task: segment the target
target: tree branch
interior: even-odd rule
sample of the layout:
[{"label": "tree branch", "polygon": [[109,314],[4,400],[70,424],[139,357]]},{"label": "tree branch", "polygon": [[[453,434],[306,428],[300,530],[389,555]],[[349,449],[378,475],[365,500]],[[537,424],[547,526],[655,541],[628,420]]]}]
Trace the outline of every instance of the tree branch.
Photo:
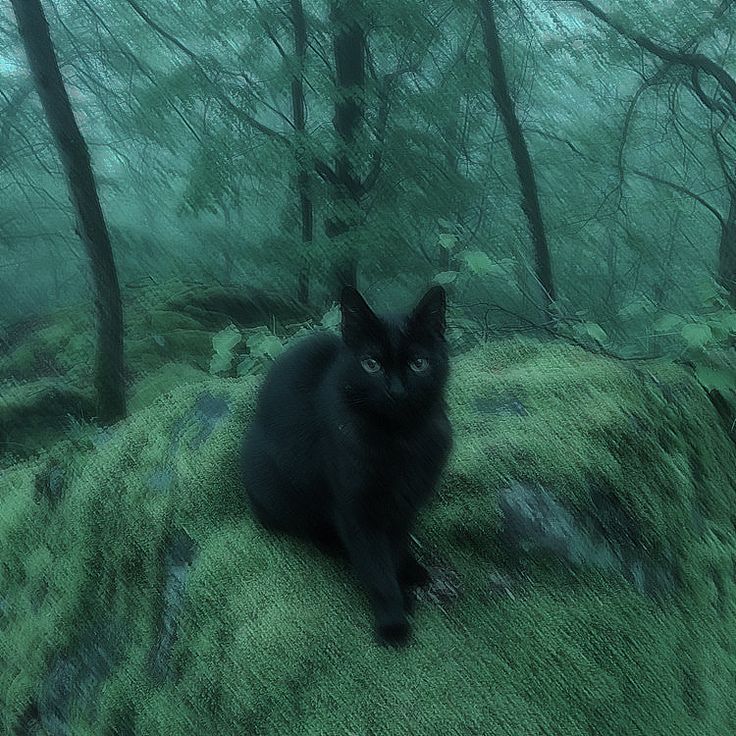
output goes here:
[{"label": "tree branch", "polygon": [[[640,48],[652,54],[665,61],[699,70],[715,79],[736,105],[736,80],[721,66],[702,54],[674,51],[657,43],[645,35],[626,29],[624,25],[612,17],[589,0],[573,0],[579,5]],[[559,2],[563,0],[555,0]]]},{"label": "tree branch", "polygon": [[192,61],[200,74],[215,91],[216,98],[232,113],[251,127],[273,139],[283,142],[288,142],[285,136],[265,125],[238,107],[221,91],[208,74],[198,56],[180,41],[151,18],[136,0],[126,0],[137,15],[159,35],[173,45]]},{"label": "tree branch", "polygon": [[[683,186],[662,178],[638,169],[630,169],[629,171],[636,176],[667,187],[691,198],[700,204],[710,212],[718,221],[721,226],[725,226],[724,218],[718,210],[700,195]],[[566,139],[539,129],[538,128],[528,127],[527,131],[565,144],[578,155],[591,163],[598,165],[603,165],[603,162],[587,155],[577,148],[573,143]]]},{"label": "tree branch", "polygon": [[373,188],[380,174],[382,165],[384,143],[390,109],[392,87],[397,78],[405,73],[412,73],[415,69],[398,69],[385,75],[383,79],[380,95],[380,102],[376,130],[377,147],[373,153],[370,168],[361,187],[362,195]]}]

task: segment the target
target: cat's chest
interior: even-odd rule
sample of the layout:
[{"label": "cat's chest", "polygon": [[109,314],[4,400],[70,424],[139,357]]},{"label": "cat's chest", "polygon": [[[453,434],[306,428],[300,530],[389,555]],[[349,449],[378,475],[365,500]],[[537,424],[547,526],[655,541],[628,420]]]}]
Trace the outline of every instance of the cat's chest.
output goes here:
[{"label": "cat's chest", "polygon": [[354,428],[343,427],[343,442],[335,444],[333,457],[339,467],[339,477],[349,485],[358,488],[370,488],[372,497],[381,496],[388,506],[401,505],[403,497],[408,496],[416,500],[430,490],[434,467],[440,461],[436,436],[430,431],[416,432],[409,435],[398,434],[366,437]]},{"label": "cat's chest", "polygon": [[349,460],[368,463],[377,471],[388,468],[395,470],[400,467],[410,466],[420,458],[427,445],[427,439],[422,435],[417,433],[409,435],[382,433],[378,431],[367,433],[361,431],[348,423],[344,423],[337,426],[338,443],[345,451],[346,456]]}]

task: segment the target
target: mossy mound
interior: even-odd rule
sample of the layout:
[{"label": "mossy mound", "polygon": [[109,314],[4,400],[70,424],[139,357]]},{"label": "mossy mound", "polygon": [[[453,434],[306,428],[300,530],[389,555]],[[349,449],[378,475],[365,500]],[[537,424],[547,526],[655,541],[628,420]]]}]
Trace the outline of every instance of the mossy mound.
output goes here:
[{"label": "mossy mound", "polygon": [[[213,352],[213,338],[223,326],[234,324],[242,328],[257,324],[306,320],[306,310],[298,304],[271,296],[258,288],[212,287],[173,280],[162,284],[124,290],[126,383],[130,394],[134,396],[133,410],[159,395],[154,389],[168,389],[178,380],[196,379],[194,371],[209,372]],[[91,304],[86,303],[63,309],[42,318],[25,320],[5,329],[0,344],[4,349],[0,358],[0,455],[18,454],[25,458],[43,443],[62,436],[69,415],[77,419],[89,417],[95,357],[95,327]],[[81,397],[78,410],[67,402],[45,402],[44,426],[24,419],[40,416],[33,399],[39,392],[38,387],[48,387]],[[20,393],[31,397],[25,417],[8,406]]]},{"label": "mossy mound", "polygon": [[[417,532],[422,555],[455,575],[457,596],[418,603],[413,641],[404,651],[375,646],[365,599],[346,566],[295,541],[269,535],[250,519],[237,478],[237,445],[253,408],[257,380],[204,378],[170,391],[94,442],[70,442],[3,474],[0,522],[0,679],[3,731],[33,734],[290,734],[606,734],[725,734],[736,729],[736,538],[733,510],[736,453],[706,396],[684,370],[666,365],[638,369],[552,342],[509,341],[480,348],[456,360],[450,398],[457,445],[438,498]],[[553,556],[531,554],[515,560],[500,540],[499,492],[512,479],[542,484],[574,513],[590,506],[591,488],[604,486],[625,513],[636,544],[677,567],[677,588],[655,596],[642,594],[622,576],[594,568],[571,569]],[[56,500],[38,492],[38,476],[49,477],[52,464]]]},{"label": "mossy mound", "polygon": [[70,423],[81,417],[92,417],[94,410],[91,396],[82,392],[66,381],[44,378],[23,383],[0,381],[0,450],[7,454],[4,459],[5,465],[14,457],[26,457],[34,454],[48,444],[59,439],[60,434],[68,432]]},{"label": "mossy mound", "polygon": [[[195,363],[211,354],[211,335],[231,323],[242,327],[276,323],[289,324],[301,323],[317,315],[303,305],[253,287],[212,286],[173,281],[124,290],[122,294],[125,316],[126,361],[130,376],[134,378],[169,361],[191,359]],[[0,345],[3,349],[0,359],[0,377],[21,380],[62,376],[81,387],[90,384],[94,359],[94,315],[91,301],[62,309],[44,317],[30,318],[4,328],[0,334]]]}]

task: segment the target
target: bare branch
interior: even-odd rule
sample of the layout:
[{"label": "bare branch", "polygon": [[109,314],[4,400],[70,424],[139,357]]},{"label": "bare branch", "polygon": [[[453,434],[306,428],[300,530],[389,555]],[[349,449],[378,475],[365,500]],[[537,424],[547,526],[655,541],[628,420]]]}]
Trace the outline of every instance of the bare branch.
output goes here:
[{"label": "bare branch", "polygon": [[[639,177],[660,184],[689,197],[700,204],[710,212],[718,221],[721,226],[725,227],[725,221],[721,213],[702,196],[683,186],[665,179],[633,167],[629,172]],[[559,136],[537,128],[529,127],[527,131],[565,144],[578,155],[591,163],[598,165],[605,165],[601,161],[585,154],[570,141]]]},{"label": "bare branch", "polygon": [[[703,54],[677,51],[672,50],[657,43],[645,35],[629,30],[622,24],[589,0],[573,0],[579,5],[640,48],[656,56],[664,61],[689,67],[713,77],[736,105],[736,81],[727,70]],[[563,0],[555,0],[559,2]]]},{"label": "bare branch", "polygon": [[160,36],[168,41],[188,57],[194,64],[200,74],[215,91],[215,96],[230,112],[256,130],[271,138],[285,142],[285,136],[265,125],[238,107],[215,85],[198,56],[186,46],[152,19],[141,7],[136,0],[126,0],[140,18]]}]

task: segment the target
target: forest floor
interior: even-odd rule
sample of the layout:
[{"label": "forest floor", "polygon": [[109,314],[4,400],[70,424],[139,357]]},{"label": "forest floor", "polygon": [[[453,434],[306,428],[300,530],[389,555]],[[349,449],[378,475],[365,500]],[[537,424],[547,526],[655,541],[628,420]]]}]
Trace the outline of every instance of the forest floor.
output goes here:
[{"label": "forest floor", "polygon": [[98,429],[73,415],[87,395],[91,333],[73,312],[16,338],[0,364],[4,376],[0,431],[8,438],[0,494],[0,730],[8,733],[101,736],[108,734],[349,734],[670,735],[736,733],[736,450],[703,389],[683,367],[666,362],[620,362],[559,342],[528,338],[491,341],[456,356],[449,396],[456,446],[436,499],[416,532],[418,555],[433,569],[434,583],[419,593],[411,644],[401,651],[375,645],[366,601],[344,563],[258,528],[248,513],[237,473],[237,446],[252,413],[260,375],[212,375],[213,337],[223,325],[205,326],[193,316],[149,305],[129,318],[130,416],[110,429]]}]

